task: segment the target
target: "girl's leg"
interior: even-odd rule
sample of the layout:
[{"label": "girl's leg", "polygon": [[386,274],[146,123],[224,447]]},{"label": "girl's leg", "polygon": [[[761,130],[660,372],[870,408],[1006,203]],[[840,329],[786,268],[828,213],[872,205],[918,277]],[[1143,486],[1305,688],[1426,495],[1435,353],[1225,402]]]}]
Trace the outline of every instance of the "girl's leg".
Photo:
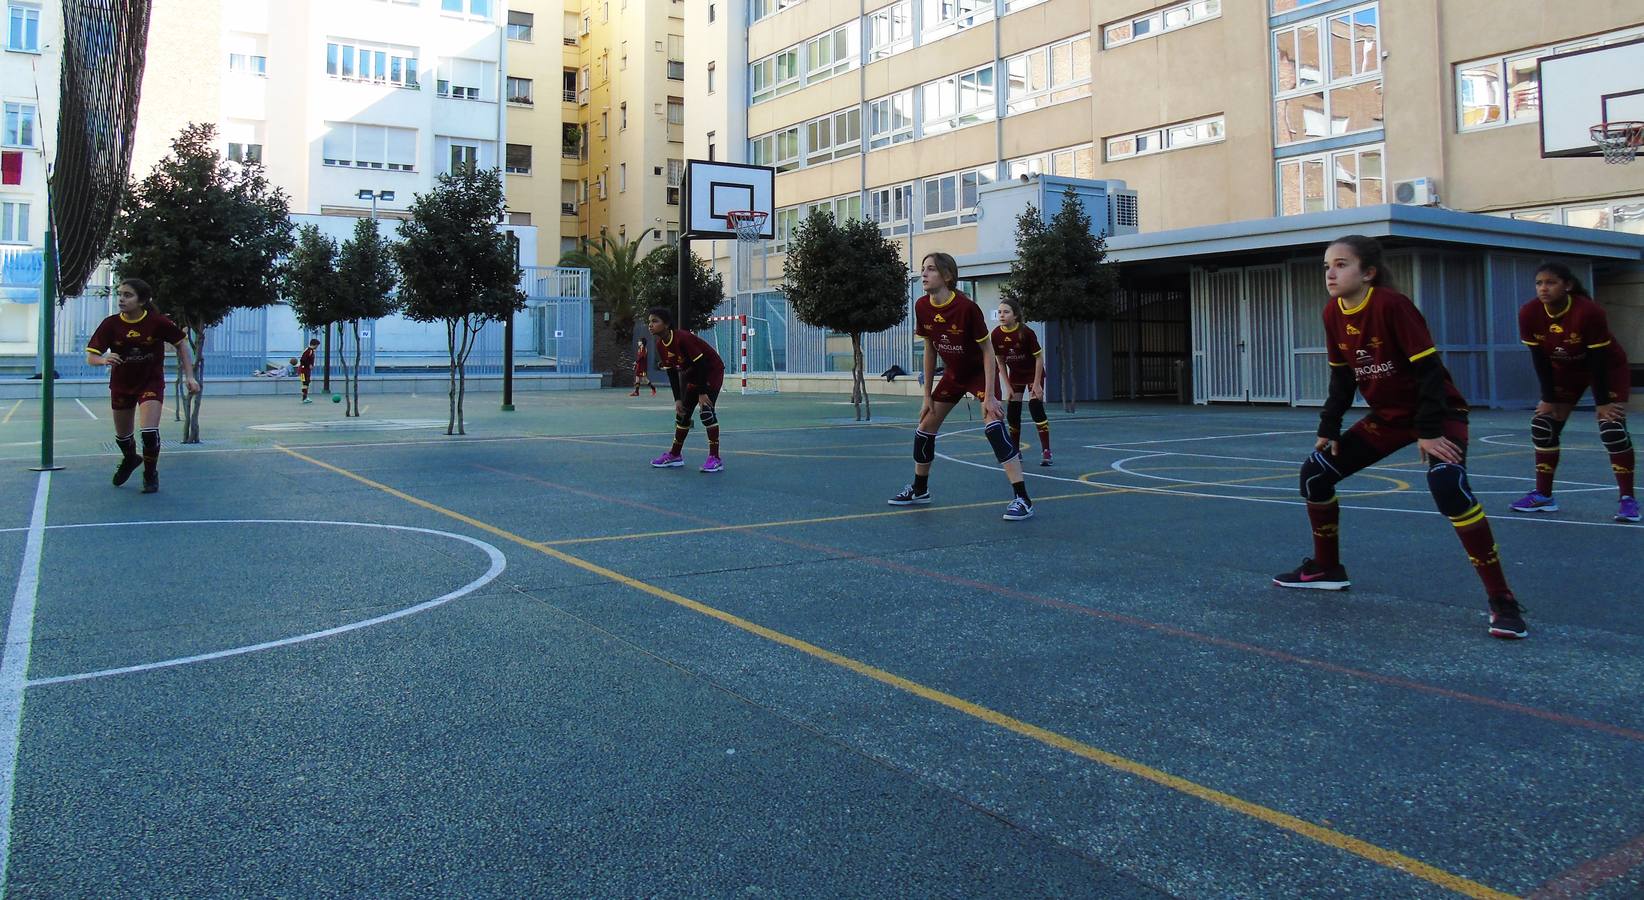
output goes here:
[{"label": "girl's leg", "polygon": [[1035,424],[1041,445],[1043,460],[1046,465],[1051,458],[1050,437],[1048,418],[1042,399],[1033,398],[1028,401],[1029,412]]},{"label": "girl's leg", "polygon": [[[1006,423],[984,404],[984,432],[988,438],[1017,498],[1021,499],[1027,508],[1031,509],[1032,504],[1027,492],[1021,464],[1021,456],[1018,444],[1009,438]],[[1007,514],[1007,518],[1026,518],[1025,514],[1021,516],[1011,516]]]},{"label": "girl's leg", "polygon": [[1013,390],[1010,394],[1006,407],[1006,419],[1011,443],[1019,445],[1021,427],[1022,405],[1022,393]]},{"label": "girl's leg", "polygon": [[[1627,505],[1626,501],[1634,498],[1634,482],[1635,452],[1624,417],[1618,420],[1599,420],[1598,425],[1600,439],[1608,454],[1623,505]],[[1638,521],[1638,513],[1635,501],[1630,512],[1625,510],[1617,515],[1618,520],[1629,521]]]},{"label": "girl's leg", "polygon": [[141,402],[138,409],[138,415],[143,466],[144,470],[144,493],[150,493],[157,490],[157,461],[160,450],[159,425],[163,405],[157,399]]},{"label": "girl's leg", "polygon": [[1553,495],[1555,472],[1560,459],[1560,438],[1573,406],[1561,403],[1552,405],[1550,410],[1533,416],[1530,423],[1530,432],[1534,451],[1536,472],[1534,495],[1521,499],[1512,506],[1517,511],[1557,511],[1556,503],[1549,502]]},{"label": "girl's leg", "polygon": [[1342,480],[1413,441],[1413,435],[1397,433],[1378,420],[1368,417],[1354,425],[1336,442],[1335,449],[1315,450],[1303,463],[1300,470],[1300,491],[1306,502],[1313,540],[1313,555],[1294,571],[1275,576],[1273,580],[1279,586],[1341,590],[1351,586],[1340,560],[1339,543],[1340,511],[1335,486]]},{"label": "girl's leg", "polygon": [[912,492],[916,495],[928,493],[928,478],[935,455],[936,438],[943,423],[956,404],[952,402],[933,401],[929,412],[922,417],[915,434],[913,454],[915,465],[915,473]]},{"label": "girl's leg", "polygon": [[114,427],[116,443],[122,454],[111,483],[117,486],[122,486],[142,463],[137,451],[135,433],[134,435],[136,412],[134,408],[111,408],[111,417]]}]

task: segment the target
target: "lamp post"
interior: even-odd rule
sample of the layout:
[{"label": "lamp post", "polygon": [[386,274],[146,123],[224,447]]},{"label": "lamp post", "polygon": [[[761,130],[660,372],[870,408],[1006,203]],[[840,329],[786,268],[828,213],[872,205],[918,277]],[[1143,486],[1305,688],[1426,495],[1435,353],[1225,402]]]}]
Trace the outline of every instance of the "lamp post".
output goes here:
[{"label": "lamp post", "polygon": [[[377,201],[392,202],[395,198],[395,192],[391,190],[376,191],[369,189],[359,189],[356,195],[357,199],[371,200],[371,213],[370,218],[374,225],[378,219],[377,208]],[[330,363],[331,359],[330,332],[329,326],[325,330],[324,356],[322,390],[327,392],[331,391],[330,380]]]}]

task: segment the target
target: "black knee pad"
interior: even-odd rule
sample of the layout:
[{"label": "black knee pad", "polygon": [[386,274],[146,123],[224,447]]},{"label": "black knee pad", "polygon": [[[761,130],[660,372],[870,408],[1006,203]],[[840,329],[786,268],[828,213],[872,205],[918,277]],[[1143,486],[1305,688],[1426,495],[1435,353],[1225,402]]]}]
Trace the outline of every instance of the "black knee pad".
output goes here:
[{"label": "black knee pad", "polygon": [[1566,422],[1557,420],[1550,416],[1543,414],[1533,416],[1530,425],[1530,431],[1533,445],[1539,449],[1555,449],[1559,447],[1561,433]]},{"label": "black knee pad", "polygon": [[676,427],[689,431],[692,426],[692,420],[689,414],[676,414]]},{"label": "black knee pad", "polygon": [[712,408],[700,410],[699,417],[702,423],[706,427],[716,427],[719,423],[716,411]]},{"label": "black knee pad", "polygon": [[934,460],[935,454],[936,435],[916,430],[913,446],[913,457],[915,462],[921,464],[929,464]]},{"label": "black knee pad", "polygon": [[1019,456],[1019,449],[1010,439],[1004,422],[994,421],[985,427],[985,433],[996,455],[997,460],[1001,463],[1009,462]]},{"label": "black knee pad", "polygon": [[1471,489],[1464,466],[1441,462],[1430,466],[1427,475],[1429,489],[1440,512],[1446,516],[1453,518],[1464,514],[1479,504]]},{"label": "black knee pad", "polygon": [[1304,461],[1300,471],[1300,493],[1308,502],[1325,503],[1335,497],[1335,485],[1341,480],[1341,475],[1332,462],[1321,452],[1316,451]]},{"label": "black knee pad", "polygon": [[1622,453],[1633,448],[1627,428],[1623,422],[1600,420],[1599,425],[1599,434],[1601,442],[1609,453]]},{"label": "black knee pad", "polygon": [[1021,400],[1009,400],[1007,403],[1007,421],[1012,430],[1020,430],[1022,407],[1023,405]]},{"label": "black knee pad", "polygon": [[1035,398],[1030,398],[1028,402],[1029,413],[1036,425],[1043,425],[1048,423],[1048,419],[1044,405],[1042,400]]}]

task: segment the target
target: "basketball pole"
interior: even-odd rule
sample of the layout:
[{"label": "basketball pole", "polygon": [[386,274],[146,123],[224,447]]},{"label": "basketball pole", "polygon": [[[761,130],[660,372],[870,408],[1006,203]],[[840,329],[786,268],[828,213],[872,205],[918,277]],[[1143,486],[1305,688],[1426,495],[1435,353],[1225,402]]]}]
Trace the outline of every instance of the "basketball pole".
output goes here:
[{"label": "basketball pole", "polygon": [[40,348],[42,425],[41,430],[41,464],[32,471],[58,471],[64,467],[54,464],[54,423],[55,325],[57,277],[57,258],[55,246],[55,235],[48,196],[48,227],[44,236],[43,261],[44,265],[42,294],[39,306],[41,321],[39,331]]}]

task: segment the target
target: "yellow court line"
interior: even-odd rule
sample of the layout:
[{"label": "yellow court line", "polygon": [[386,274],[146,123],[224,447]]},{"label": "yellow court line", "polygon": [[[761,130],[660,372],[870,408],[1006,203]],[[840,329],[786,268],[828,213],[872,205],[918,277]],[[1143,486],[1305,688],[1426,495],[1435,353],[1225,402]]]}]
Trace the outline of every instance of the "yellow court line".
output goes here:
[{"label": "yellow court line", "polygon": [[541,553],[582,570],[722,622],[749,633],[1038,742],[1274,826],[1391,869],[1404,872],[1467,897],[1510,900],[1511,895],[1405,855],[1143,764],[900,676],[555,549],[285,447],[277,447],[285,453],[398,498]]},{"label": "yellow court line", "polygon": [[4,418],[0,418],[0,426],[9,423],[15,413],[20,407],[24,401],[19,398],[6,413]]}]

